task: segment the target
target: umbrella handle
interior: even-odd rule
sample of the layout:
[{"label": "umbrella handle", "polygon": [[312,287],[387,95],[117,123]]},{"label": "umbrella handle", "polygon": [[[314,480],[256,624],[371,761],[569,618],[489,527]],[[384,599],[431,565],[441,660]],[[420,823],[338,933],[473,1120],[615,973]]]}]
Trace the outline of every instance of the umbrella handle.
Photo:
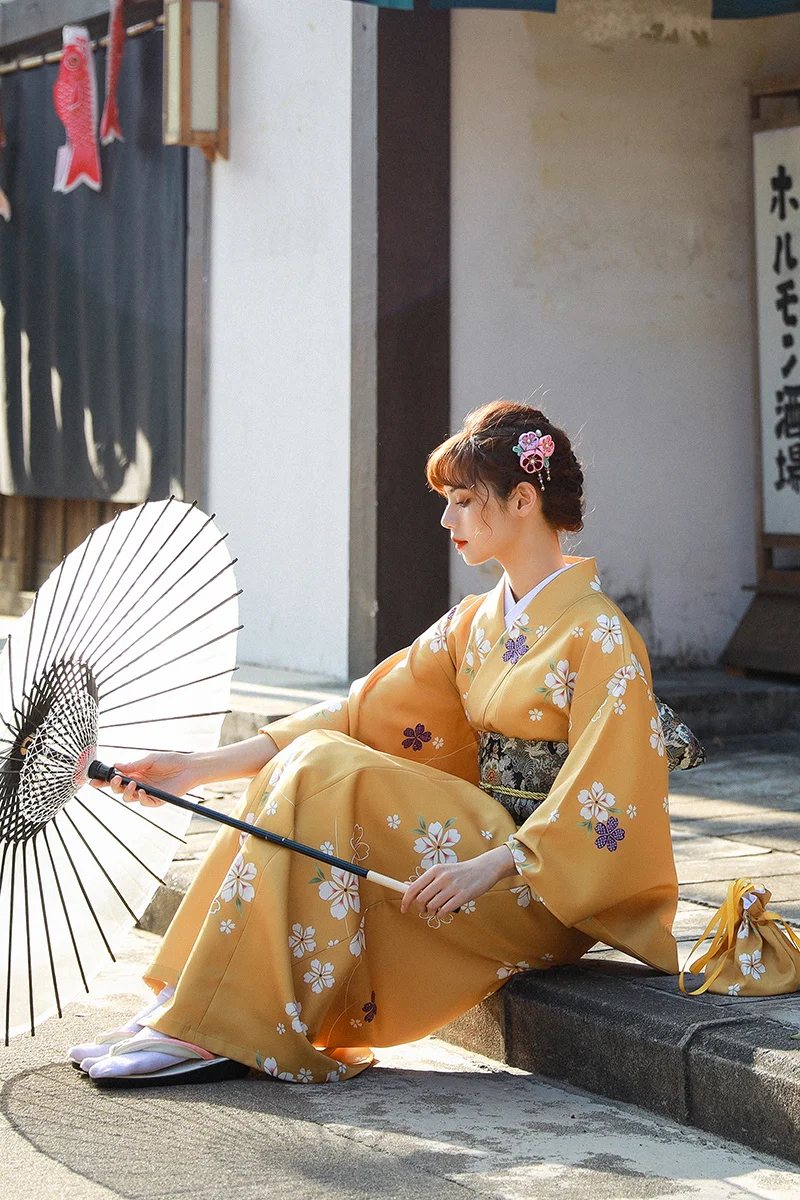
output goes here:
[{"label": "umbrella handle", "polygon": [[384,887],[403,894],[407,891],[409,884],[365,868],[359,864],[350,862],[227,815],[126,776],[98,760],[92,760],[87,769],[88,778],[108,783],[116,776],[125,786],[133,782],[137,788],[162,801],[274,844],[278,845],[353,874]]}]

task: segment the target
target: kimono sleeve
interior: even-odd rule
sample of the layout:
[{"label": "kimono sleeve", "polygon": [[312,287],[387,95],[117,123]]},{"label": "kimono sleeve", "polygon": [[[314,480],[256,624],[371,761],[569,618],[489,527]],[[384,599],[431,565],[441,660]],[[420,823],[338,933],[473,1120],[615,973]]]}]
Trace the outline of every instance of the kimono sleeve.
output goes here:
[{"label": "kimono sleeve", "polygon": [[604,651],[604,641],[589,642],[574,681],[569,738],[569,754],[547,799],[508,841],[518,869],[533,893],[562,922],[671,974],[677,972],[677,953],[671,929],[677,902],[677,887],[668,816],[668,767],[661,727],[653,697],[645,646],[621,616],[622,643]]},{"label": "kimono sleeve", "polygon": [[259,732],[270,735],[280,750],[307,731],[328,729],[341,732],[379,751],[424,763],[469,781],[479,782],[477,738],[465,715],[462,699],[456,685],[456,668],[462,643],[469,637],[472,596],[435,623],[409,647],[384,660],[368,676],[353,683],[346,700],[330,700],[265,726]]}]

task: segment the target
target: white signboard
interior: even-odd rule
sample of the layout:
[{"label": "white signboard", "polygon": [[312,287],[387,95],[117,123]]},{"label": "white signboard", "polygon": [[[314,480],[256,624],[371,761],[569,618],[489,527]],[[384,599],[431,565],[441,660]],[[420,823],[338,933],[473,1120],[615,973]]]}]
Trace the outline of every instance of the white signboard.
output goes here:
[{"label": "white signboard", "polygon": [[763,534],[800,534],[800,126],[754,133],[755,219],[763,495]]}]

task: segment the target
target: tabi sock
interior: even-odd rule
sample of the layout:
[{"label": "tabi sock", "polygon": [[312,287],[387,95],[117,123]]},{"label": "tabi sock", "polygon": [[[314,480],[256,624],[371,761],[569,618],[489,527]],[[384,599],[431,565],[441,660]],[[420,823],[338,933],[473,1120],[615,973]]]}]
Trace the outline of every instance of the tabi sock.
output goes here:
[{"label": "tabi sock", "polygon": [[146,1039],[162,1039],[168,1042],[172,1040],[166,1035],[145,1027],[131,1039],[131,1049],[125,1053],[110,1055],[108,1054],[94,1062],[91,1066],[87,1065],[89,1075],[92,1079],[148,1074],[172,1066],[178,1065],[182,1060],[172,1055],[149,1050],[136,1051],[133,1047],[137,1038]]},{"label": "tabi sock", "polygon": [[[144,1021],[151,1016],[174,995],[175,988],[171,986],[165,986],[153,1001],[146,1006],[128,1022],[119,1028],[120,1037],[115,1040],[122,1040],[126,1036],[132,1036],[140,1031],[144,1026]],[[110,1046],[109,1042],[83,1044],[72,1047],[68,1052],[68,1057],[79,1064],[88,1059],[95,1060],[107,1055]]]}]

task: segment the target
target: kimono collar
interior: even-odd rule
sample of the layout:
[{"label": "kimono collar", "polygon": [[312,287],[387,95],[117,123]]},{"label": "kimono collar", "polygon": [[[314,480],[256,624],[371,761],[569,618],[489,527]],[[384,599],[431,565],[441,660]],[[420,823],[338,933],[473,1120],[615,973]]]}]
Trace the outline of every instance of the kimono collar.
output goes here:
[{"label": "kimono collar", "polygon": [[525,609],[544,588],[564,572],[575,566],[577,561],[583,560],[566,560],[566,565],[560,568],[541,581],[518,601],[514,601],[508,577],[504,575],[504,592],[503,596],[504,606],[505,628],[508,629]]}]

